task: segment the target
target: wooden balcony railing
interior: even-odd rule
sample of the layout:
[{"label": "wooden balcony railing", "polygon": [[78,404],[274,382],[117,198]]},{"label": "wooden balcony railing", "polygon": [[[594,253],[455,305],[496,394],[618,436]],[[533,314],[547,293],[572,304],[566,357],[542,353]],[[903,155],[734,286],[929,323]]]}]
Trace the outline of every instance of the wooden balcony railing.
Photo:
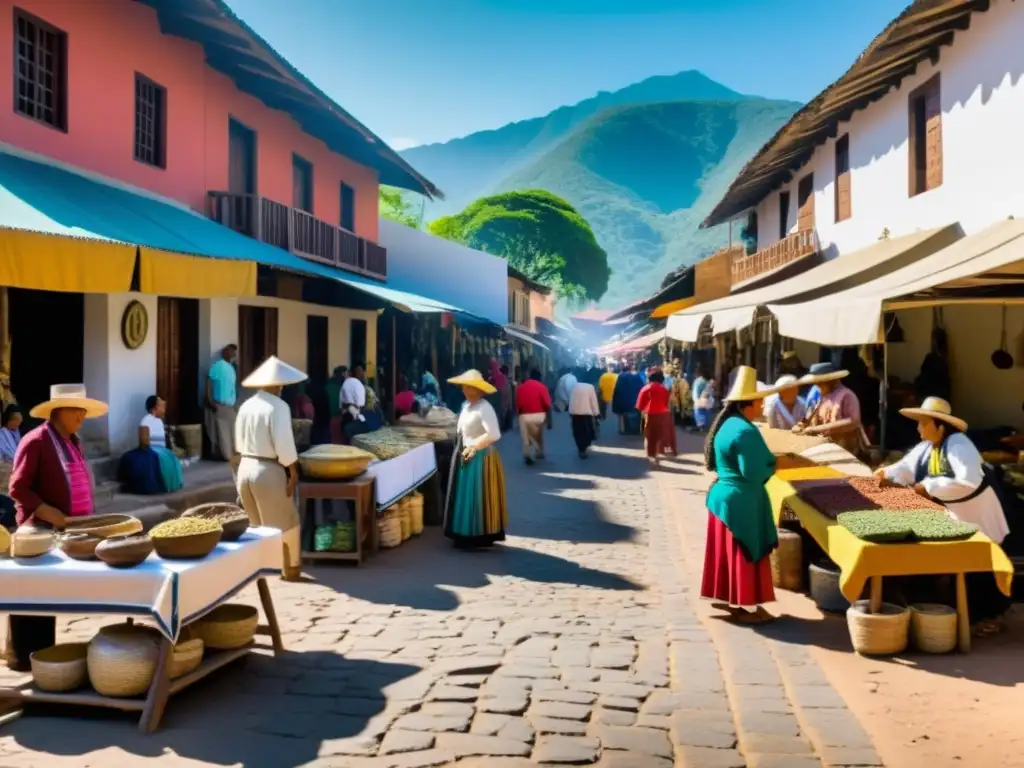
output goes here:
[{"label": "wooden balcony railing", "polygon": [[209,195],[209,214],[212,219],[225,226],[267,244],[284,249],[304,258],[377,279],[387,280],[387,250],[378,244],[360,237],[349,231],[316,218],[305,211],[293,208],[260,196],[211,191]]},{"label": "wooden balcony railing", "polygon": [[736,255],[731,264],[733,286],[785,266],[817,252],[820,248],[815,230],[801,230],[749,255]]}]

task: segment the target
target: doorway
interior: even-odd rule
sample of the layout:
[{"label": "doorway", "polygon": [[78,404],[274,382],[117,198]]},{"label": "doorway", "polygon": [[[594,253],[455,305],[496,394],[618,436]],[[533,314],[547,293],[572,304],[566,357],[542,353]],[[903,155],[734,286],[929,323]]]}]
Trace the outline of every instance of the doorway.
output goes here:
[{"label": "doorway", "polygon": [[239,195],[251,195],[256,194],[256,133],[233,119],[229,119],[229,176],[228,180],[229,192]]},{"label": "doorway", "polygon": [[278,353],[278,309],[273,307],[239,306],[239,381],[243,380],[270,356]]},{"label": "doorway", "polygon": [[81,383],[84,379],[84,294],[53,292],[8,288],[9,330],[11,341],[11,379],[12,391],[23,409],[26,420],[25,432],[39,421],[28,418],[28,411],[34,406],[49,399],[51,385],[62,383]]},{"label": "doorway", "polygon": [[360,319],[351,319],[350,324],[350,368],[360,365],[366,366],[367,361],[367,321]]},{"label": "doorway", "polygon": [[199,302],[195,299],[158,297],[157,318],[157,363],[156,394],[165,400],[167,405],[165,420],[168,424],[193,424],[202,422],[199,393],[199,360],[198,349],[199,327]]},{"label": "doorway", "polygon": [[327,316],[309,315],[307,319],[307,373],[311,384],[316,385],[325,383],[329,375],[328,348],[328,320]]}]

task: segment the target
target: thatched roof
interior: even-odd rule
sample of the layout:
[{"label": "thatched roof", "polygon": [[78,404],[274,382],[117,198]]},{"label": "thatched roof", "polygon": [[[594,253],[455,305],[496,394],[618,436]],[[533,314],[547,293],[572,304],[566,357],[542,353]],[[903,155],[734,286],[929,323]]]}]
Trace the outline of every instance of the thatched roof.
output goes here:
[{"label": "thatched roof", "polygon": [[925,60],[938,61],[940,48],[952,43],[955,32],[968,29],[973,13],[988,11],[990,0],[915,0],[877,36],[845,74],[819,94],[793,116],[741,171],[723,198],[703,222],[702,227],[712,226],[728,220],[756,205],[766,196],[791,178],[792,172],[810,160],[816,147],[836,135],[838,125],[883,96],[908,76]]}]

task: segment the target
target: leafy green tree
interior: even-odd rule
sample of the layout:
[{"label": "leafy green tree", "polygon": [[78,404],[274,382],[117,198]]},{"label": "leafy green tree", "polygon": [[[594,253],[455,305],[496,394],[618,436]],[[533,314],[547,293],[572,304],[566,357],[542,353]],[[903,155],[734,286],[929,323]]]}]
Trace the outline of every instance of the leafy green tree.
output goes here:
[{"label": "leafy green tree", "polygon": [[544,190],[523,190],[486,197],[469,204],[461,213],[437,219],[428,226],[431,233],[507,259],[511,265],[531,278],[554,287],[560,297],[575,301],[598,300],[607,291],[610,274],[607,254],[598,244],[590,225],[566,200]]},{"label": "leafy green tree", "polygon": [[401,189],[381,185],[379,189],[379,216],[394,221],[414,229],[422,229],[423,219],[424,208],[422,202],[417,203],[409,199]]}]

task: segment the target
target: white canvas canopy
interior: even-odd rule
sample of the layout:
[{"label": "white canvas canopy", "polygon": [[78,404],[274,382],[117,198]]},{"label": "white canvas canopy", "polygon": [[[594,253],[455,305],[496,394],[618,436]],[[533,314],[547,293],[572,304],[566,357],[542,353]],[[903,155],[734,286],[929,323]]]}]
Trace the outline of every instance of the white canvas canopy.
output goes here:
[{"label": "white canvas canopy", "polygon": [[962,239],[925,258],[847,290],[799,303],[768,303],[767,308],[777,318],[779,335],[815,342],[825,346],[848,346],[881,342],[882,338],[882,314],[885,310],[956,303],[993,301],[990,296],[979,296],[977,288],[1024,283],[1024,220],[1007,219]]}]

